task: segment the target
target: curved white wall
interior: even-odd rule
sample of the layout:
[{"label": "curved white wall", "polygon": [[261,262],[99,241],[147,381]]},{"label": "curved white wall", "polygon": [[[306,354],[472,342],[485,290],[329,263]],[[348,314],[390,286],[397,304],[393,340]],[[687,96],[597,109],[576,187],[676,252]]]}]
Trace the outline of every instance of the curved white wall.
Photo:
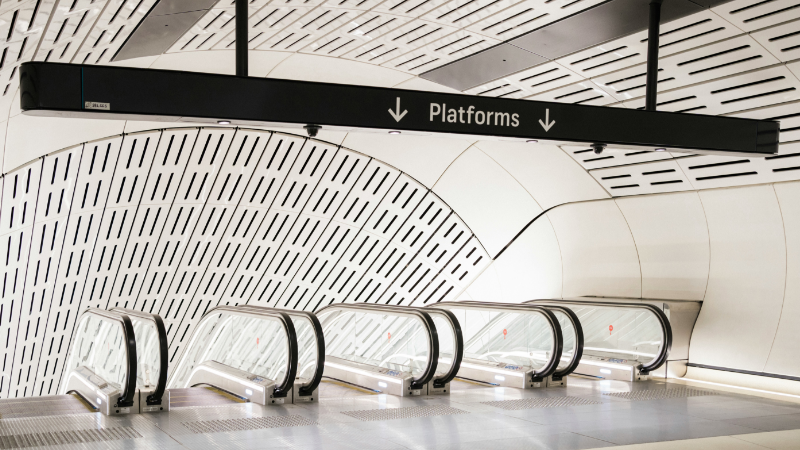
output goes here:
[{"label": "curved white wall", "polygon": [[765,368],[765,372],[800,374],[800,358],[798,358],[798,345],[800,341],[800,182],[784,183],[774,185],[780,207],[786,240],[786,281],[784,299],[777,330],[772,348]]},{"label": "curved white wall", "polygon": [[771,184],[753,187],[702,191],[700,194],[706,214],[711,246],[711,257],[708,288],[692,339],[691,358],[697,363],[763,372],[776,331],[783,301],[786,275],[786,251],[783,225],[777,198]]},{"label": "curved white wall", "polygon": [[624,217],[613,200],[565,205],[552,210],[547,214],[552,222],[559,240],[563,262],[563,296],[568,297],[592,295],[620,297],[641,297],[641,277],[637,252],[632,236]]},{"label": "curved white wall", "polygon": [[642,297],[693,300],[702,300],[706,290],[709,264],[709,249],[708,232],[701,202],[697,192],[687,192],[652,196],[640,196],[615,200],[622,212],[633,235],[641,265],[642,279]]},{"label": "curved white wall", "polygon": [[[794,376],[800,376],[800,365],[796,350],[800,335],[800,181],[755,186],[654,195],[576,203],[556,207],[534,222],[461,296],[476,300],[521,301],[539,297],[568,297],[585,295],[698,300],[704,301],[691,341],[690,361],[696,364]],[[559,296],[559,281],[563,287]]]}]

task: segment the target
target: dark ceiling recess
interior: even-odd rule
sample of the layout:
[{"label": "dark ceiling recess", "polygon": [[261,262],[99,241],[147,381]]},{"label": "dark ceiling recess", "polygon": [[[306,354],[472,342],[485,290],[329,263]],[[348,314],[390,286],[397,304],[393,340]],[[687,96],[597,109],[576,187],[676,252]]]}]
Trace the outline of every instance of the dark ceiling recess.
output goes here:
[{"label": "dark ceiling recess", "polygon": [[118,61],[141,57],[159,55],[164,53],[218,2],[215,0],[159,0],[148,13],[114,56],[111,61]]},{"label": "dark ceiling recess", "polygon": [[[453,62],[422,74],[421,77],[458,90],[463,91],[573,53],[648,29],[649,0],[610,0],[478,53]],[[730,0],[664,0],[661,11],[661,24],[666,23],[726,3]]]}]

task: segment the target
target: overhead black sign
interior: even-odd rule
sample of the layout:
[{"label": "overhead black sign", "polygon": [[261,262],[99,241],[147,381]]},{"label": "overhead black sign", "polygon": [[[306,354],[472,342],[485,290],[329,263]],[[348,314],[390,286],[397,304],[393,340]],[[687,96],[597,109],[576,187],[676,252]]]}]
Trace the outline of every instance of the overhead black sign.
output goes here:
[{"label": "overhead black sign", "polygon": [[478,135],[587,144],[598,143],[651,150],[659,148],[707,153],[775,154],[778,149],[779,123],[771,121],[579,105],[346,85],[159,70],[30,62],[20,67],[22,112],[29,115],[160,120],[196,119],[210,121],[229,120],[236,124],[313,124],[325,126]]}]

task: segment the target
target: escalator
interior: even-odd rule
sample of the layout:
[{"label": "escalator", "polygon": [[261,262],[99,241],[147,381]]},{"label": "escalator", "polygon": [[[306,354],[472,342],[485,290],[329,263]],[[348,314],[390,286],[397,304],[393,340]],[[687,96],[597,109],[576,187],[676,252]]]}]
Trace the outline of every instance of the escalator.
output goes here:
[{"label": "escalator", "polygon": [[583,337],[579,321],[568,308],[530,305],[475,302],[443,302],[427,307],[431,311],[441,310],[451,312],[461,324],[464,336],[464,354],[460,369],[457,375],[460,380],[487,385],[520,388],[526,389],[565,385],[567,375],[574,370],[581,356]]},{"label": "escalator", "polygon": [[207,312],[196,327],[180,360],[175,363],[174,371],[169,378],[168,387],[180,395],[185,406],[193,405],[192,395],[204,396],[205,400],[211,401],[215,393],[220,403],[246,401],[267,405],[318,401],[317,390],[322,376],[325,348],[320,323],[312,313],[251,306],[220,306]]},{"label": "escalator", "polygon": [[360,303],[345,303],[327,306],[318,311],[317,315],[322,326],[326,343],[325,376],[328,380],[358,388],[368,392],[405,396],[450,394],[450,383],[459,371],[463,349],[463,341],[460,324],[450,311]]},{"label": "escalator", "polygon": [[165,397],[167,362],[167,350],[166,332],[159,316],[117,308],[111,311],[89,308],[80,316],[65,367],[64,375],[59,391],[61,395],[74,393],[80,396],[84,401],[103,414],[110,415],[155,412],[169,410],[169,397]]},{"label": "escalator", "polygon": [[585,341],[583,354],[574,373],[598,379],[612,379],[626,381],[642,381],[652,377],[683,376],[688,358],[688,343],[700,306],[699,302],[681,301],[633,301],[629,299],[578,298],[559,300],[535,300],[524,304],[548,307],[569,307],[578,318],[583,329]]}]

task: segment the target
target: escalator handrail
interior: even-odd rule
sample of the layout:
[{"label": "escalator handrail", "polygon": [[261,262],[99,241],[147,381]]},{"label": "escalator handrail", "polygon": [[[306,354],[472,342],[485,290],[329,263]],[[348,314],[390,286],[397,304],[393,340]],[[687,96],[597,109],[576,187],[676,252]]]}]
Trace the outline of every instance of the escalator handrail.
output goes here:
[{"label": "escalator handrail", "polygon": [[583,353],[584,345],[584,336],[581,323],[578,317],[571,309],[562,306],[548,305],[547,308],[553,310],[558,310],[567,316],[571,323],[575,332],[575,350],[573,353],[572,359],[566,368],[560,371],[553,372],[553,377],[564,377],[574,372],[580,364]]},{"label": "escalator handrail", "polygon": [[644,309],[649,311],[655,315],[661,327],[664,338],[664,343],[661,347],[659,355],[646,366],[641,365],[639,369],[642,374],[646,374],[659,368],[666,362],[670,352],[673,339],[671,325],[665,313],[656,306],[645,303],[623,302],[616,302],[568,300],[531,300],[524,303],[529,304],[537,303],[542,304],[551,304],[557,306],[561,304],[566,304],[586,306],[598,306],[620,308],[631,308]]},{"label": "escalator handrail", "polygon": [[119,322],[122,326],[123,336],[125,340],[127,365],[126,378],[123,387],[123,391],[117,402],[118,407],[129,407],[134,405],[134,397],[136,393],[137,365],[135,334],[132,323],[129,317],[125,314],[90,307],[83,312],[77,322],[79,325],[83,315],[94,315]]},{"label": "escalator handrail", "polygon": [[386,312],[390,312],[396,315],[412,316],[420,319],[428,332],[429,348],[430,350],[425,370],[423,374],[413,380],[410,387],[414,390],[421,389],[435,376],[439,354],[439,346],[438,333],[435,325],[429,314],[419,308],[404,306],[373,304],[369,303],[339,303],[326,306],[315,313],[319,316],[323,311],[339,309],[348,310],[365,310],[378,313]]},{"label": "escalator handrail", "polygon": [[514,304],[473,301],[453,301],[437,303],[429,306],[435,308],[445,308],[451,305],[466,307],[470,307],[478,309],[496,309],[520,313],[533,312],[541,314],[549,324],[553,335],[553,352],[549,360],[542,369],[534,371],[533,378],[545,378],[554,374],[557,369],[559,363],[563,352],[563,334],[558,320],[552,312],[545,308],[533,305],[525,306],[521,306],[524,304]]},{"label": "escalator handrail", "polygon": [[[325,354],[325,342],[322,327],[320,321],[314,313],[306,311],[286,310],[281,311],[291,316],[295,316],[305,318],[310,321],[315,334],[317,349],[317,363],[314,374],[310,381],[305,384],[298,389],[301,396],[307,396],[312,394],[318,387],[321,382],[324,370]],[[252,305],[239,305],[236,307],[258,310],[269,309],[269,308]]]},{"label": "escalator handrail", "polygon": [[[207,317],[211,317],[215,314],[226,313],[248,317],[261,316],[277,319],[282,325],[287,336],[288,354],[286,373],[284,381],[281,385],[275,387],[273,393],[273,397],[286,397],[292,390],[297,368],[298,350],[296,331],[289,315],[282,311],[271,308],[266,308],[258,310],[241,308],[234,306],[221,305],[213,308],[204,314],[194,329],[189,343],[194,342],[195,335]],[[181,358],[186,357],[187,352],[184,352]],[[173,374],[177,374],[177,369]]]},{"label": "escalator handrail", "polygon": [[456,377],[461,365],[463,358],[464,348],[463,333],[459,322],[455,316],[450,310],[438,309],[437,312],[443,314],[450,322],[453,330],[455,342],[453,362],[452,362],[450,370],[442,377],[433,380],[434,386],[436,388],[444,387],[448,383]]},{"label": "escalator handrail", "polygon": [[119,312],[130,317],[136,317],[145,320],[150,320],[154,322],[157,330],[159,341],[160,364],[159,376],[156,387],[153,393],[147,396],[146,400],[146,404],[151,405],[160,405],[166,388],[168,369],[168,340],[165,326],[162,318],[158,315],[115,306],[111,311]]}]

